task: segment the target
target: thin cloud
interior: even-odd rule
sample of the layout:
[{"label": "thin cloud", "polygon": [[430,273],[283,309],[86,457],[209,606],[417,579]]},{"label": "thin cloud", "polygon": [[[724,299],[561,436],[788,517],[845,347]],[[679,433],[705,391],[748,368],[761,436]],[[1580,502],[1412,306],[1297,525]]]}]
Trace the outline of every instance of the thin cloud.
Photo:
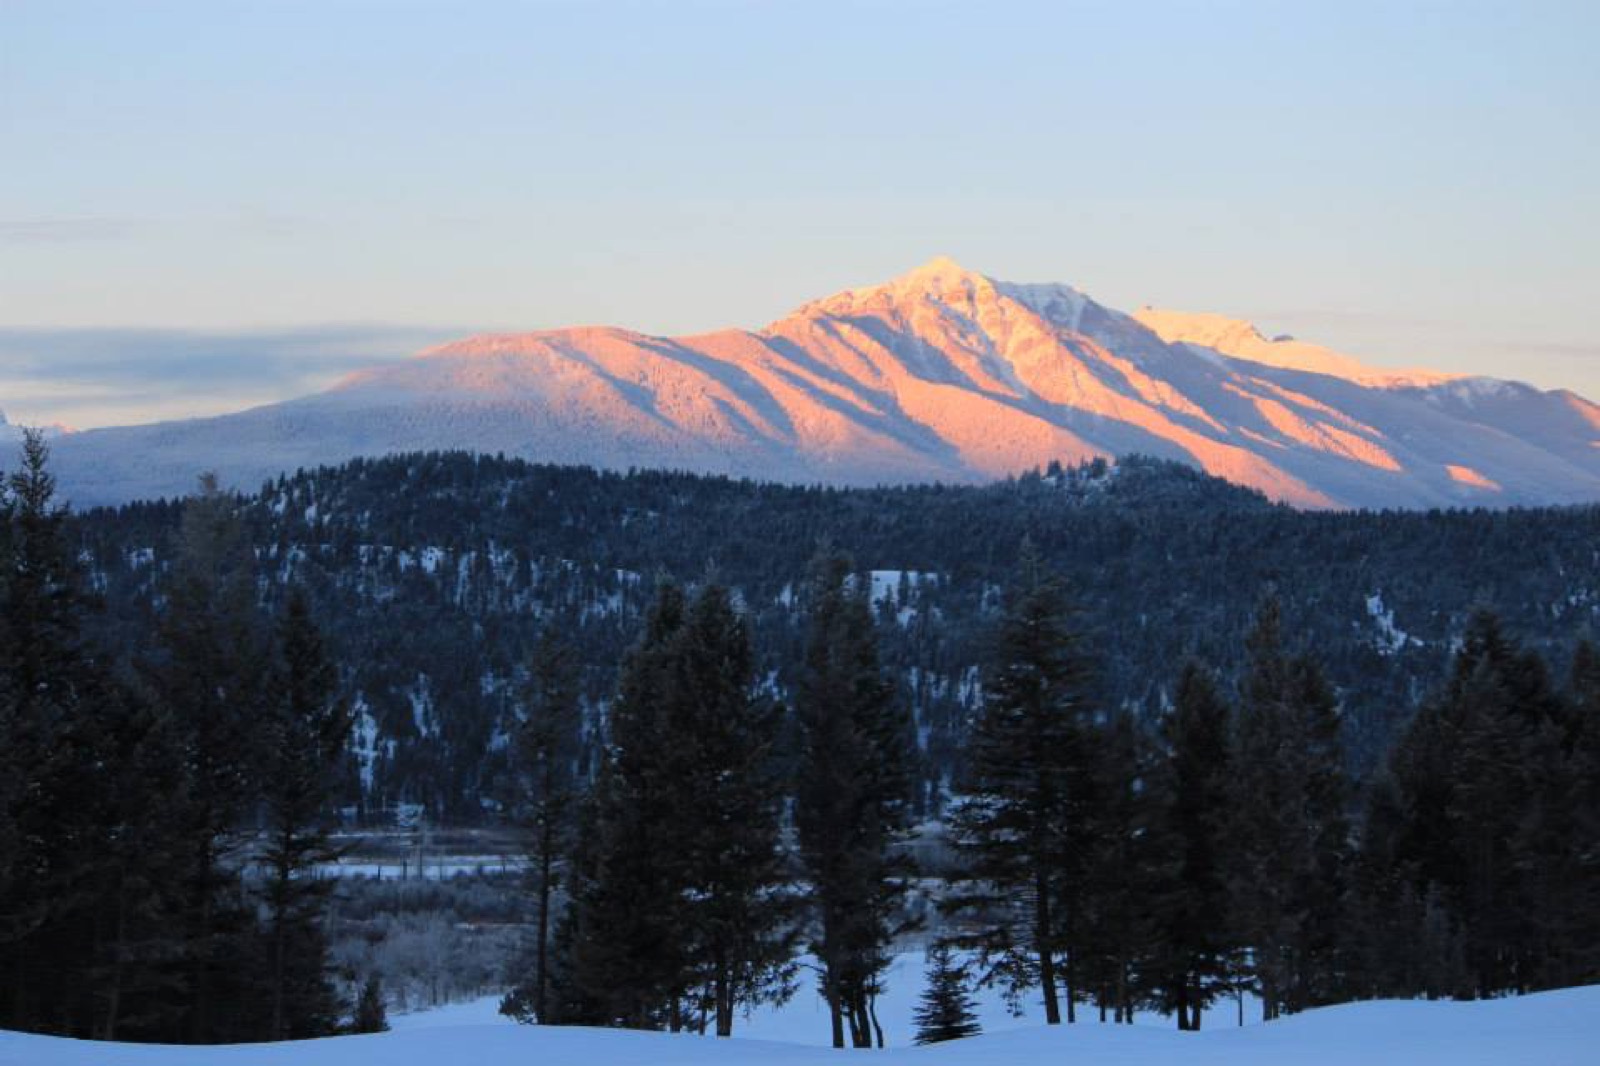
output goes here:
[{"label": "thin cloud", "polygon": [[0,243],[71,243],[119,240],[131,235],[139,228],[139,223],[132,219],[104,217],[0,219]]},{"label": "thin cloud", "polygon": [[181,412],[190,415],[214,414],[315,391],[362,367],[403,358],[466,330],[378,324],[219,332],[142,329],[82,329],[0,328],[0,407],[15,420],[64,423],[78,427],[148,421]]}]

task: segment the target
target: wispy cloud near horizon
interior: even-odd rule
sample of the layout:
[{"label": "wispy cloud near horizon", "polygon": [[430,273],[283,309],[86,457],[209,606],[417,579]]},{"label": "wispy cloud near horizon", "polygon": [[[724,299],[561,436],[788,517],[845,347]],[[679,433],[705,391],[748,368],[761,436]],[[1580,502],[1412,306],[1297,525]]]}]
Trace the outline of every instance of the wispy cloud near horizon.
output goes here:
[{"label": "wispy cloud near horizon", "polygon": [[15,244],[96,242],[124,239],[136,233],[140,225],[139,220],[113,217],[45,217],[0,219],[0,243]]},{"label": "wispy cloud near horizon", "polygon": [[203,417],[288,398],[325,388],[344,375],[364,367],[401,358],[466,331],[441,327],[376,324],[335,324],[294,328],[224,331],[138,329],[0,328],[0,410],[13,423],[60,424],[79,429],[185,417]]}]

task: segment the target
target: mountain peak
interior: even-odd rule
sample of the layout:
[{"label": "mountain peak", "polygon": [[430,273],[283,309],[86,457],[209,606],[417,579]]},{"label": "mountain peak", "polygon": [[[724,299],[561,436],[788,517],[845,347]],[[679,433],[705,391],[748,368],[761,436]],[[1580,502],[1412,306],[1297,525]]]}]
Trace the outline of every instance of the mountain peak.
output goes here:
[{"label": "mountain peak", "polygon": [[928,286],[936,285],[945,286],[968,284],[980,281],[989,281],[987,277],[962,266],[949,256],[939,255],[896,279],[896,283],[911,283]]}]

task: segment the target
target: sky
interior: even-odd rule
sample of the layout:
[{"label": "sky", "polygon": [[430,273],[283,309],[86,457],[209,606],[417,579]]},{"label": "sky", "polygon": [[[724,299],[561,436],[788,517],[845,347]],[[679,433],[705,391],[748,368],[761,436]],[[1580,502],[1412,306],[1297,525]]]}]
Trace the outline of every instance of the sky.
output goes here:
[{"label": "sky", "polygon": [[0,0],[0,407],[12,420],[97,425],[233,409],[320,388],[350,369],[473,331],[606,323],[663,334],[765,324],[812,297],[887,279],[941,253],[1002,280],[1070,282],[1113,307],[1157,306],[1232,314],[1381,363],[1489,374],[1600,396],[1600,345],[1593,314],[1600,276],[1600,3],[1051,2],[483,2]]}]

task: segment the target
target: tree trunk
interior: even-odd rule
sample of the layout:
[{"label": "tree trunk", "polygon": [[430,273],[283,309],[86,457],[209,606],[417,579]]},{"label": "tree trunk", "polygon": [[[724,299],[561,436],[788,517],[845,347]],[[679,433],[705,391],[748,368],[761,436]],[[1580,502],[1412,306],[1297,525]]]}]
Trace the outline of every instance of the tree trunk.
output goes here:
[{"label": "tree trunk", "polygon": [[542,830],[540,846],[540,883],[538,903],[535,987],[535,1013],[538,1024],[547,1024],[547,958],[549,934],[549,916],[551,893],[551,873],[553,865],[551,830],[548,824]]},{"label": "tree trunk", "polygon": [[1040,982],[1042,991],[1047,1025],[1060,1025],[1060,1013],[1056,985],[1054,963],[1054,950],[1051,932],[1051,918],[1047,879],[1042,871],[1035,874],[1035,950],[1039,959]]},{"label": "tree trunk", "polygon": [[850,1022],[852,1046],[856,1048],[872,1048],[872,1042],[864,989],[853,983],[851,988],[848,1013]]},{"label": "tree trunk", "polygon": [[1076,951],[1068,951],[1064,972],[1067,1013],[1067,1024],[1076,1024],[1076,1004],[1077,998],[1076,975]]},{"label": "tree trunk", "polygon": [[714,992],[716,1016],[716,1036],[721,1037],[730,1037],[733,1023],[732,982],[726,958],[718,957],[715,962],[715,977]]},{"label": "tree trunk", "polygon": [[110,947],[111,957],[106,1000],[105,1015],[98,1035],[100,1040],[115,1041],[120,1008],[125,949],[126,901],[126,882],[119,877],[114,924]]},{"label": "tree trunk", "polygon": [[825,971],[824,983],[825,995],[829,1006],[833,1047],[839,1049],[845,1048],[843,1027],[842,1008],[838,983],[837,968],[832,959],[824,961]]}]

